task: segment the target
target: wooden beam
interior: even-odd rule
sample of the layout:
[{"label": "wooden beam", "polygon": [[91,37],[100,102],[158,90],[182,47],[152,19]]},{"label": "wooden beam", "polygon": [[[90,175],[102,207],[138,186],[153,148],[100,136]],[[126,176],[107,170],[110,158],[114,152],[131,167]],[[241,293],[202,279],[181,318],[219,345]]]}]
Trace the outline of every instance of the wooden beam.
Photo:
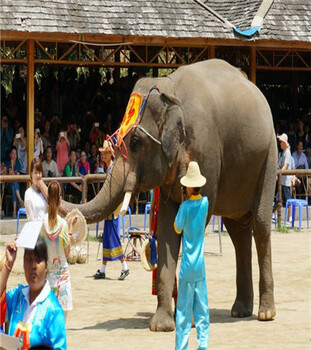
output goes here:
[{"label": "wooden beam", "polygon": [[27,166],[28,174],[30,174],[30,168],[31,162],[34,156],[34,39],[29,39],[27,43]]},{"label": "wooden beam", "polygon": [[250,50],[250,79],[255,85],[256,83],[256,47],[251,47]]},{"label": "wooden beam", "polygon": [[[250,46],[270,48],[290,48],[311,50],[311,42],[299,41],[290,41],[270,39],[260,39],[249,41],[250,40],[230,39],[198,38],[188,38],[184,37],[174,38],[169,38],[157,36],[117,35],[93,34],[83,34],[83,41],[89,42],[110,44],[108,43],[120,43],[131,42],[131,44],[139,44],[143,45],[147,44],[152,45],[162,45],[164,44],[176,46],[203,46],[207,45],[224,46]],[[68,42],[71,40],[81,40],[81,34],[59,33],[30,32],[10,31],[1,31],[1,40],[19,40],[32,39],[47,42],[51,41]]]}]

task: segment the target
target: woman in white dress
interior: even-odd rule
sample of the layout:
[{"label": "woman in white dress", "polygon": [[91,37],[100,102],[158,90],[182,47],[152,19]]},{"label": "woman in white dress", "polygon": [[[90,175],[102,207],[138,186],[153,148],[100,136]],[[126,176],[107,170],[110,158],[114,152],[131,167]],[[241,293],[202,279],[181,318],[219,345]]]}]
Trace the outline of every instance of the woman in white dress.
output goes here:
[{"label": "woman in white dress", "polygon": [[32,186],[27,189],[25,193],[25,197],[24,201],[28,220],[43,220],[44,215],[47,211],[47,188],[42,179],[42,174],[43,170],[41,161],[39,158],[35,158],[31,163],[31,178]]}]

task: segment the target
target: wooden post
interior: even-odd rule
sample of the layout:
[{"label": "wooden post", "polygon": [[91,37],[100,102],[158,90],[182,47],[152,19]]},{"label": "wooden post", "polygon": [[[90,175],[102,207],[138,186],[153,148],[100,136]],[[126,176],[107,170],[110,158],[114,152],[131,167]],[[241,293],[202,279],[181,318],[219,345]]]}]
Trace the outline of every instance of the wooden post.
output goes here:
[{"label": "wooden post", "polygon": [[27,43],[27,166],[28,174],[30,174],[30,166],[34,156],[34,39],[29,39]]},{"label": "wooden post", "polygon": [[255,85],[256,83],[256,47],[254,46],[253,45],[250,49],[250,79]]},{"label": "wooden post", "polygon": [[209,58],[210,59],[216,58],[215,57],[215,47],[213,44],[211,47],[210,45]]}]

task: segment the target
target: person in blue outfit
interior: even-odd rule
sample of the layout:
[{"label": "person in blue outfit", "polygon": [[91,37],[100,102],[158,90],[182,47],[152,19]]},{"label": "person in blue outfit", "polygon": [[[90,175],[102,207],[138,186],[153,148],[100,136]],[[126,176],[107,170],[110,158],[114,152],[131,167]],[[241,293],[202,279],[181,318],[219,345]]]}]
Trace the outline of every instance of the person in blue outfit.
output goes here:
[{"label": "person in blue outfit", "polygon": [[[125,259],[122,246],[120,241],[120,237],[118,223],[118,217],[113,213],[107,218],[105,220],[103,232],[103,256],[102,265],[93,276],[95,280],[96,279],[106,279],[106,268],[108,261],[113,261],[120,260],[122,267],[121,273],[118,280],[124,280],[129,274],[129,269]],[[102,147],[98,150],[103,153],[104,159],[107,169],[107,175],[110,173],[113,166],[113,162],[114,152],[110,141],[105,140]]]},{"label": "person in blue outfit", "polygon": [[204,253],[204,233],[208,209],[208,198],[200,196],[200,188],[205,185],[206,179],[201,175],[198,163],[193,161],[189,163],[186,175],[179,180],[183,186],[187,188],[188,199],[181,204],[175,219],[174,225],[175,231],[179,234],[183,233],[182,242],[182,257],[180,269],[179,278],[176,319],[176,331],[175,350],[183,350],[188,349],[188,345],[193,314],[199,346],[199,350],[207,349],[209,340],[209,312],[205,272]]},{"label": "person in blue outfit", "polygon": [[24,258],[24,272],[28,286],[19,285],[16,288],[6,291],[7,281],[14,264],[17,253],[17,249],[15,241],[7,245],[6,250],[6,260],[0,273],[1,310],[0,317],[0,323],[9,322],[8,335],[17,337],[23,339],[23,343],[22,350],[26,350],[34,346],[48,346],[56,350],[67,350],[66,337],[65,320],[64,313],[46,278],[47,270],[48,253],[46,244],[43,239],[39,236],[34,250],[25,249]]}]

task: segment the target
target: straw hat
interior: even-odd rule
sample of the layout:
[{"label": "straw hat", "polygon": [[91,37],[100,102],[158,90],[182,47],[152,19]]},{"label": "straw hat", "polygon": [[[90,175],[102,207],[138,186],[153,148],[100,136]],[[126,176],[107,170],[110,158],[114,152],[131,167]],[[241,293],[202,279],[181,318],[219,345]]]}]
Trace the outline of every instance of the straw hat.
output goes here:
[{"label": "straw hat", "polygon": [[196,187],[200,187],[204,186],[206,182],[206,178],[205,177],[201,175],[200,169],[198,163],[192,160],[189,164],[186,175],[182,177],[180,181],[183,186],[195,188]]},{"label": "straw hat", "polygon": [[[157,264],[152,264],[150,263],[151,255],[151,249],[149,245],[150,244],[149,239],[146,239],[143,243],[142,247],[141,256],[141,262],[143,266],[143,268],[147,271],[152,271],[156,269],[157,268]],[[156,248],[158,252],[158,247],[157,242],[156,240]]]},{"label": "straw hat", "polygon": [[66,220],[68,224],[76,217],[77,217],[77,222],[73,225],[72,232],[72,244],[75,245],[84,241],[86,237],[87,231],[87,226],[86,221],[82,213],[76,208],[69,213],[67,215],[65,219]]},{"label": "straw hat", "polygon": [[114,154],[114,152],[111,142],[107,140],[104,140],[103,145],[103,147],[100,147],[99,150],[101,152],[110,152],[113,156]]},{"label": "straw hat", "polygon": [[283,142],[286,143],[287,147],[289,147],[288,138],[287,134],[283,133],[284,134],[280,135],[277,136],[278,140]]}]

